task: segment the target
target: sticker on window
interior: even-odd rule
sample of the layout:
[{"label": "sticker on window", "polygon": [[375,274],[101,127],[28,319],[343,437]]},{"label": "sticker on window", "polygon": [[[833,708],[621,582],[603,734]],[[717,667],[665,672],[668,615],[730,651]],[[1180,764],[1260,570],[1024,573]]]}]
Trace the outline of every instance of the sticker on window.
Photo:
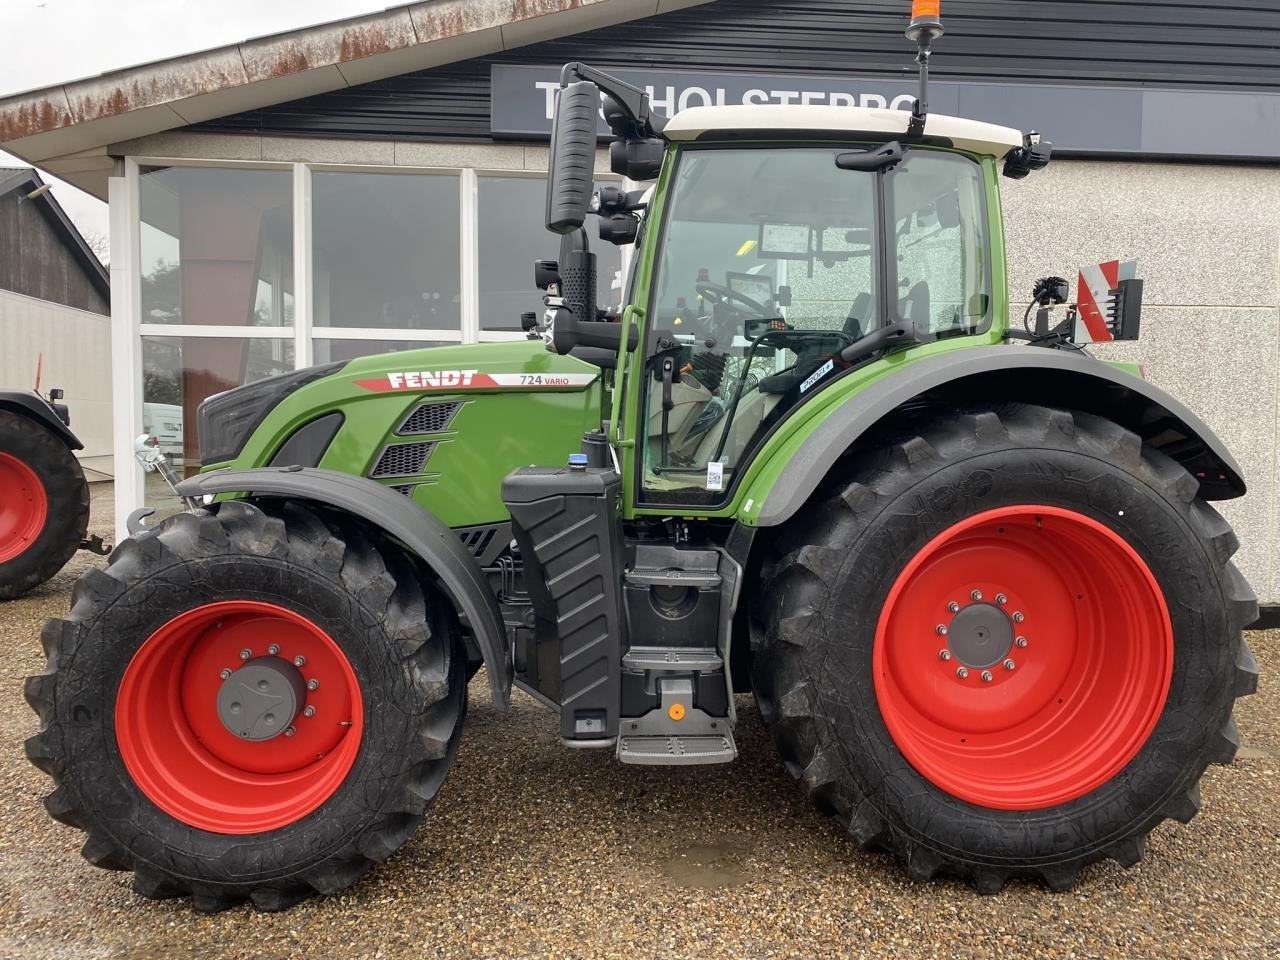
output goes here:
[{"label": "sticker on window", "polygon": [[834,359],[829,359],[801,383],[799,393],[802,395],[815,385],[824,377],[834,369]]},{"label": "sticker on window", "polygon": [[720,461],[712,461],[707,464],[706,481],[706,489],[709,491],[722,491],[724,479],[724,463]]}]

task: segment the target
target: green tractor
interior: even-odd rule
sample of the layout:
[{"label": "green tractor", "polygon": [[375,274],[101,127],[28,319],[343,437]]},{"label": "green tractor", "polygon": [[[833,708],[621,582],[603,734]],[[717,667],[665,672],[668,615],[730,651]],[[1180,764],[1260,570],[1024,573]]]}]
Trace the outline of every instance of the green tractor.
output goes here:
[{"label": "green tractor", "polygon": [[[988,893],[1019,877],[1066,889],[1086,865],[1108,858],[1133,865],[1156,824],[1195,815],[1201,774],[1235,754],[1234,699],[1256,689],[1257,668],[1240,632],[1257,615],[1254,594],[1230,560],[1238,541],[1210,503],[1245,493],[1239,466],[1199,418],[1126,365],[1090,358],[1081,341],[1136,336],[1140,288],[1111,269],[1103,295],[1067,306],[1063,280],[1041,281],[1022,324],[1010,318],[998,176],[1022,177],[1049,161],[1049,144],[1013,129],[927,113],[925,70],[937,20],[919,17],[907,34],[918,44],[922,91],[912,111],[806,106],[709,106],[659,118],[643,92],[580,63],[565,66],[555,114],[546,216],[561,256],[535,266],[547,308],[524,342],[427,348],[301,370],[211,397],[198,412],[203,471],[176,484],[187,510],[134,533],[77,583],[69,616],[44,628],[48,668],[25,689],[42,722],[26,753],[55,783],[48,812],[88,834],[82,853],[96,865],[130,872],[144,897],[190,896],[201,911],[249,901],[268,911],[345,888],[410,838],[437,794],[458,747],[471,675],[484,665],[492,698],[504,710],[516,686],[556,713],[565,747],[610,750],[622,764],[691,765],[734,761],[735,693],[751,692],[788,772],[859,844],[893,853],[915,879],[958,875]],[[604,241],[635,244],[620,309],[600,309],[585,219],[592,213]],[[599,123],[608,124],[612,170],[650,190],[592,189]]]}]

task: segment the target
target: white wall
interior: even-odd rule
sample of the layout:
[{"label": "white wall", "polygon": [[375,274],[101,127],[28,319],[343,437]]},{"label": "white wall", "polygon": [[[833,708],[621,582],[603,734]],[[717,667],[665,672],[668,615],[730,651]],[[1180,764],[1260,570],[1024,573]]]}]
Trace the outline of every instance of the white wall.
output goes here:
[{"label": "white wall", "polygon": [[85,446],[77,454],[90,481],[113,477],[110,324],[108,317],[28,297],[0,289],[0,387],[11,389],[31,389],[34,384],[38,357],[43,354],[42,393],[55,386],[65,390],[65,402],[70,406],[72,430]]}]

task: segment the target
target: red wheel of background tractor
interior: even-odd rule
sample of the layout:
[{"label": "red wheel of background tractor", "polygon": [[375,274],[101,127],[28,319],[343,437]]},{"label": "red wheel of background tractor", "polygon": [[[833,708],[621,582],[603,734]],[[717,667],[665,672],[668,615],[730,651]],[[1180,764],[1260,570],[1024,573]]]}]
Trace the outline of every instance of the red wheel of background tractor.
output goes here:
[{"label": "red wheel of background tractor", "polygon": [[1101,523],[1074,511],[1046,506],[1012,506],[977,513],[937,535],[905,566],[886,599],[874,642],[875,693],[887,728],[901,752],[922,775],[949,794],[984,807],[1014,810],[1040,809],[1068,802],[1106,783],[1134,758],[1157,724],[1168,693],[1173,663],[1173,632],[1163,596],[1148,566],[1128,543]]},{"label": "red wheel of background tractor", "polygon": [[123,762],[140,790],[161,809],[191,827],[223,834],[252,834],[277,829],[304,817],[322,805],[343,782],[358,754],[364,718],[360,689],[350,664],[334,640],[307,618],[276,604],[248,601],[210,603],[178,615],[150,635],[131,660],[120,683],[114,727]]},{"label": "red wheel of background tractor", "polygon": [[26,464],[8,453],[0,453],[0,563],[14,559],[32,546],[44,528],[48,511],[48,503],[44,487],[36,473]]}]

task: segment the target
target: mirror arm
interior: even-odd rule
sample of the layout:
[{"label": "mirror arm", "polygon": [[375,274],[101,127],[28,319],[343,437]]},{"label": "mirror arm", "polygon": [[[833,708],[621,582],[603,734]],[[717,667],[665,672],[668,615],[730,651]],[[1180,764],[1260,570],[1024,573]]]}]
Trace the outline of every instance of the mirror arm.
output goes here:
[{"label": "mirror arm", "polygon": [[[584,63],[575,61],[567,64],[562,68],[561,81],[562,88],[575,79],[591,81],[618,103],[636,128],[637,135],[641,137],[660,136],[666,124],[666,120],[652,110],[647,92]],[[624,132],[615,130],[619,134]]]}]

